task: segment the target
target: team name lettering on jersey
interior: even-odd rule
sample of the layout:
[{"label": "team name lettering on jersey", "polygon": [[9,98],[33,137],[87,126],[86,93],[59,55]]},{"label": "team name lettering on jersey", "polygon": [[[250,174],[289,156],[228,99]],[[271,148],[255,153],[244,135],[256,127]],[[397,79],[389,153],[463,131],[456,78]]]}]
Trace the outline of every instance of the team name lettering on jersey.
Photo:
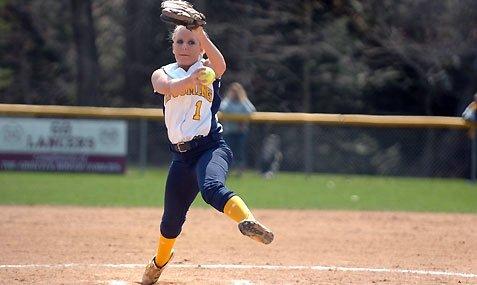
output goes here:
[{"label": "team name lettering on jersey", "polygon": [[200,85],[201,86],[197,86],[194,88],[190,88],[188,89],[183,93],[182,94],[173,96],[175,98],[181,96],[187,96],[196,95],[202,97],[208,101],[211,102],[213,101],[213,90],[211,90],[208,86]]}]

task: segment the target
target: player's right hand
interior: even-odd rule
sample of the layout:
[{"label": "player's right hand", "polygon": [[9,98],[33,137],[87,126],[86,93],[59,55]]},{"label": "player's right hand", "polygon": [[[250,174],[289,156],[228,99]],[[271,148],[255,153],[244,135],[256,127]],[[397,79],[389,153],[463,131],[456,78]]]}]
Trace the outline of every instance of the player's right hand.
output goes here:
[{"label": "player's right hand", "polygon": [[207,81],[203,76],[205,73],[206,68],[205,67],[201,67],[196,70],[189,76],[194,85],[204,85],[208,82]]}]

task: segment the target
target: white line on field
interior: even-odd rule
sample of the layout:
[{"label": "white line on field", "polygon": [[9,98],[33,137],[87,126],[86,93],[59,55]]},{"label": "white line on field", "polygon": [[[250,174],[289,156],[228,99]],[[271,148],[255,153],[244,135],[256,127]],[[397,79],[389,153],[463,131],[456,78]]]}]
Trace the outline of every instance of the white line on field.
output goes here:
[{"label": "white line on field", "polygon": [[[390,273],[404,274],[425,275],[471,278],[477,278],[477,274],[456,272],[440,271],[413,269],[399,269],[377,268],[354,267],[332,266],[323,266],[317,265],[313,266],[307,265],[293,265],[289,266],[283,265],[245,265],[223,264],[171,264],[170,268],[186,268],[217,269],[247,269],[270,270],[303,270],[326,271],[357,272]],[[128,269],[139,268],[143,268],[145,264],[94,264],[72,263],[68,263],[66,264],[10,264],[0,265],[0,269],[11,269],[15,268],[19,269],[30,268],[66,268],[89,267],[100,267]]]},{"label": "white line on field", "polygon": [[240,279],[238,280],[232,280],[232,285],[253,285],[253,283],[251,281],[247,280]]},{"label": "white line on field", "polygon": [[111,280],[106,284],[111,285],[128,285],[129,283],[127,281],[119,280]]}]

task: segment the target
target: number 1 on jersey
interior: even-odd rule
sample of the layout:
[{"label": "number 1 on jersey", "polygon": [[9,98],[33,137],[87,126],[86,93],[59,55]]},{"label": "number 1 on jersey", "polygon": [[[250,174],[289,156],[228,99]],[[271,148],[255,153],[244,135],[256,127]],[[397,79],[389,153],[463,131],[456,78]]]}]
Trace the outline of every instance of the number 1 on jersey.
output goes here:
[{"label": "number 1 on jersey", "polygon": [[195,107],[195,113],[193,117],[193,120],[200,120],[201,115],[200,111],[201,109],[202,101],[200,100],[196,102]]}]

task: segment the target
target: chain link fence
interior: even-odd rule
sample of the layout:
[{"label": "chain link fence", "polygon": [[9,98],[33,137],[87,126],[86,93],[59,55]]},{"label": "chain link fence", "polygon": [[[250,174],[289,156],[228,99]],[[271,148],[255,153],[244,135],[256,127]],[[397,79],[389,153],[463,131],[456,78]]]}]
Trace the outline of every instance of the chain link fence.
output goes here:
[{"label": "chain link fence", "polygon": [[[229,120],[238,121],[247,121],[249,125],[244,151],[245,168],[251,171],[260,171],[265,174],[267,170],[293,172],[349,174],[418,177],[448,177],[476,179],[477,159],[477,146],[475,138],[475,127],[458,118],[450,117],[373,116],[357,115],[286,113],[273,113],[259,112],[250,117],[235,118],[230,116],[222,116],[221,121],[226,124]],[[100,108],[57,106],[45,106],[0,104],[0,113],[5,116],[24,117],[105,119],[123,120],[127,122],[127,159],[129,167],[167,167],[171,159],[166,128],[163,121],[162,111],[158,109],[126,108]],[[233,146],[232,151],[239,152]]]},{"label": "chain link fence", "polygon": [[[265,154],[276,151],[279,171],[316,173],[331,173],[421,177],[448,177],[469,178],[471,173],[472,143],[467,130],[443,128],[373,127],[337,126],[310,124],[252,123],[246,138],[245,155],[245,165],[248,170],[260,171]],[[129,120],[128,160],[130,165],[143,167],[148,166],[167,167],[171,156],[168,148],[167,131],[162,121],[144,120]]]}]

